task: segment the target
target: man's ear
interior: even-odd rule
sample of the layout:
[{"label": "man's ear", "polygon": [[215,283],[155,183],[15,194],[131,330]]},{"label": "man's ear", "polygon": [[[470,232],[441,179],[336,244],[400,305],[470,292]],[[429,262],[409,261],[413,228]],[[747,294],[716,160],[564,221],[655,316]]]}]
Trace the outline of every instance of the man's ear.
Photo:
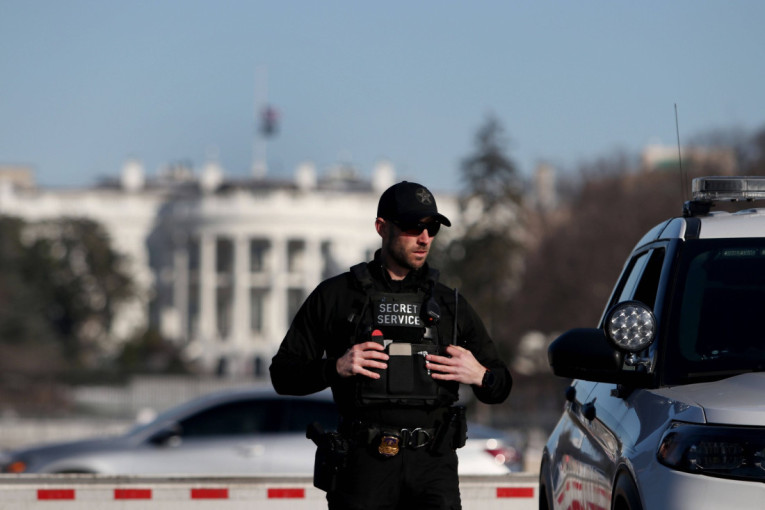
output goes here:
[{"label": "man's ear", "polygon": [[377,232],[380,237],[385,238],[387,234],[387,230],[389,227],[386,221],[382,218],[378,217],[375,222],[375,227]]}]

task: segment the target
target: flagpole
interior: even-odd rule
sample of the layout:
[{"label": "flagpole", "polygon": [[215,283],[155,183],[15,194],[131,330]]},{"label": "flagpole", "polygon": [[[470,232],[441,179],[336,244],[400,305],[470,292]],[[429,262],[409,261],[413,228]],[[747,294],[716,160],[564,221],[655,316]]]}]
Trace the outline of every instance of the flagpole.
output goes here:
[{"label": "flagpole", "polygon": [[267,69],[264,65],[256,67],[255,86],[255,113],[254,117],[255,123],[253,153],[252,174],[254,178],[261,179],[265,177],[267,173],[267,135],[258,127],[264,110],[267,106],[268,90],[267,91],[268,82]]}]

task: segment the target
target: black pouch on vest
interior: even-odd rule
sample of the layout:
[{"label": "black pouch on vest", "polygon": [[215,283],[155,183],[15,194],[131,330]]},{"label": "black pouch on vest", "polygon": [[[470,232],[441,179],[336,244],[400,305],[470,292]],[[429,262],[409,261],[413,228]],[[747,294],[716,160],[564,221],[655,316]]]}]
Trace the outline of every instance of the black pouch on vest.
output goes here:
[{"label": "black pouch on vest", "polygon": [[[356,376],[359,380],[358,387],[358,395],[361,404],[368,404],[378,402],[387,395],[388,381],[388,370],[384,370],[373,368],[369,368],[369,370],[380,375],[380,379],[373,379],[368,377]],[[373,337],[370,339],[384,346],[384,341],[379,337]]]},{"label": "black pouch on vest", "polygon": [[414,388],[414,382],[412,344],[406,343],[393,343],[388,346],[389,361],[388,359],[388,371],[389,375],[387,383],[388,390],[391,395],[412,395]]},{"label": "black pouch on vest", "polygon": [[439,354],[438,346],[434,344],[411,344],[412,352],[412,360],[413,392],[427,399],[435,399],[439,393],[439,384],[431,377],[431,373],[426,367],[426,355],[431,354]]},{"label": "black pouch on vest", "polygon": [[431,376],[430,372],[426,367],[425,355],[438,353],[438,348],[435,344],[407,343],[393,343],[388,348],[389,356],[387,380],[388,398],[403,404],[435,404],[439,394],[439,387],[437,383]]},{"label": "black pouch on vest", "polygon": [[431,405],[437,402],[440,393],[438,383],[433,379],[427,369],[425,355],[430,354],[438,354],[438,347],[434,344],[411,344],[407,342],[393,342],[387,346],[386,351],[389,355],[388,366],[387,370],[373,370],[382,376],[378,379],[364,378],[360,381],[359,395],[361,404],[392,403],[407,405]]}]

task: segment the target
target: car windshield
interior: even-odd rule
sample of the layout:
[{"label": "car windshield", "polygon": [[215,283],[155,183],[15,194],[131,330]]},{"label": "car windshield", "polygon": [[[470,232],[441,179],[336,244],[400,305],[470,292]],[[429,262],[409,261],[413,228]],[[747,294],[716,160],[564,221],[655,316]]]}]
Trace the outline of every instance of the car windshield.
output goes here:
[{"label": "car windshield", "polygon": [[675,384],[717,379],[746,372],[765,370],[765,329],[762,322],[765,310],[765,240],[761,239],[688,240],[681,251],[670,332],[671,341],[667,343],[667,383]]}]

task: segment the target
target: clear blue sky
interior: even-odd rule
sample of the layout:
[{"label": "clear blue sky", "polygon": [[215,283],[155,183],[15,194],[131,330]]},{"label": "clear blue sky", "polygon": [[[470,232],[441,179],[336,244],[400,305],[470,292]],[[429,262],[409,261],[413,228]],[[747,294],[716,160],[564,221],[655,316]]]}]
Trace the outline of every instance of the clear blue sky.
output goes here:
[{"label": "clear blue sky", "polygon": [[402,177],[418,180],[438,191],[458,188],[460,161],[472,151],[476,130],[490,112],[501,120],[511,141],[509,154],[527,175],[541,159],[564,169],[619,150],[636,152],[648,142],[675,143],[674,104],[678,105],[683,140],[713,129],[739,128],[752,131],[765,126],[765,1],[468,1],[247,0],[0,0],[0,162],[34,165],[39,183],[45,186],[86,186],[102,176],[117,176],[127,157],[140,158],[150,175],[169,162],[187,160],[199,168],[213,149],[229,176],[247,176],[252,165],[257,68],[266,69],[268,100],[281,112],[280,133],[268,146],[270,174],[291,177],[297,164],[310,159],[321,170],[337,162],[352,162],[366,176],[379,159],[391,159]]}]

